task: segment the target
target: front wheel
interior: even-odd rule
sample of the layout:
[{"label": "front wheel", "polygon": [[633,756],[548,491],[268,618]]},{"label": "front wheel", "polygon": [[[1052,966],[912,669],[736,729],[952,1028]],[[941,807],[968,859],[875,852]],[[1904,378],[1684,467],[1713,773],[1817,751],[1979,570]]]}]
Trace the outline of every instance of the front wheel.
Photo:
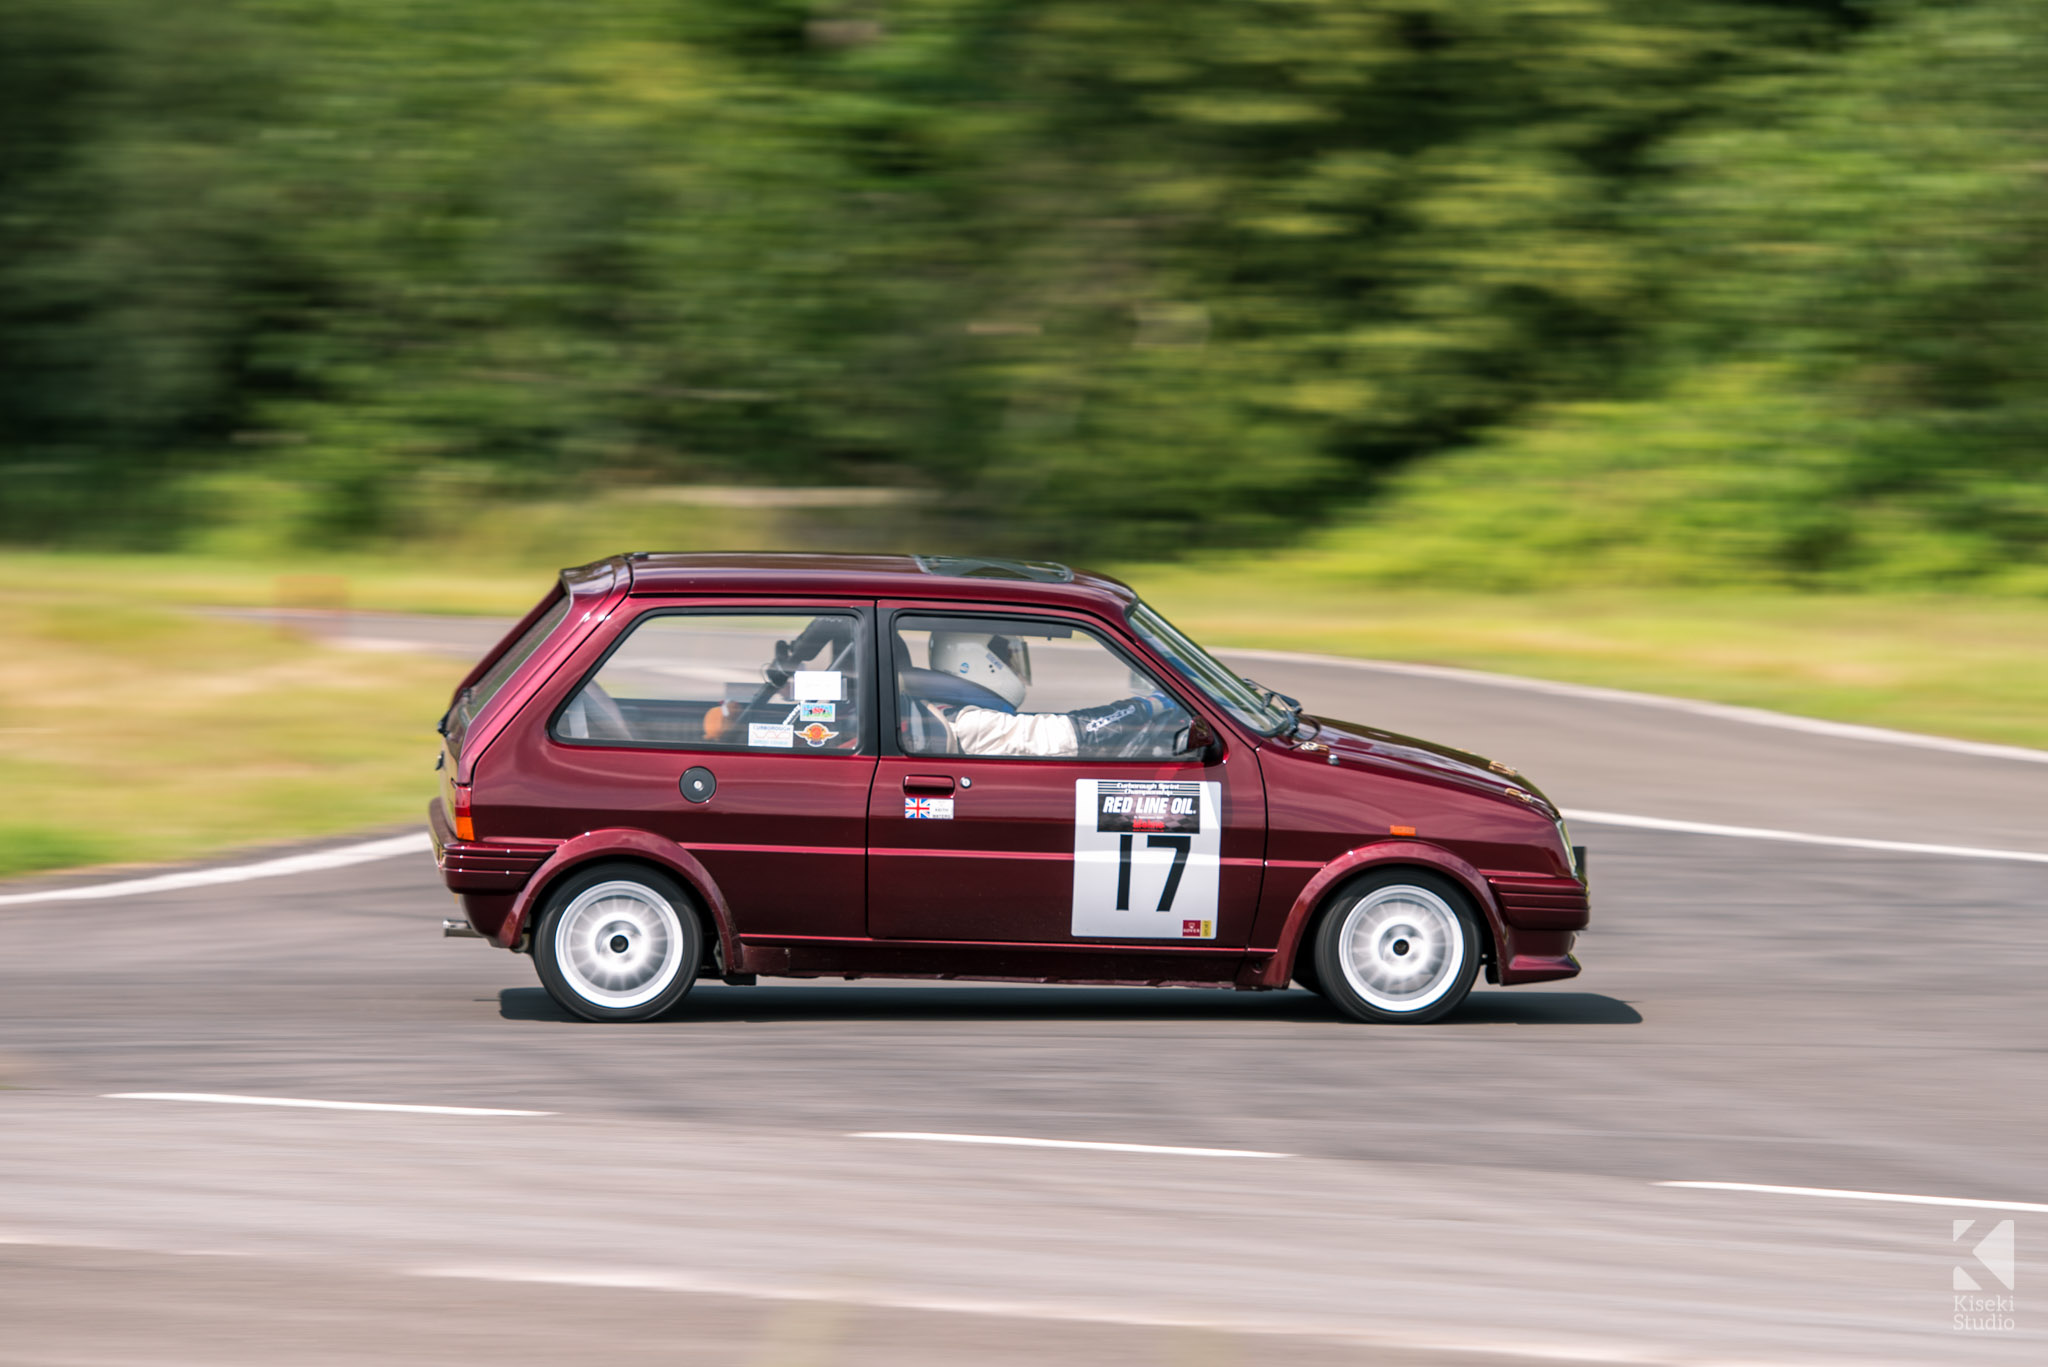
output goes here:
[{"label": "front wheel", "polygon": [[651,1019],[671,1008],[692,986],[703,954],[703,930],[690,901],[672,879],[640,865],[608,863],[572,875],[551,892],[533,939],[533,956],[540,979],[551,997],[568,1011],[594,1021],[637,1021]]},{"label": "front wheel", "polygon": [[1323,919],[1318,930],[1315,959],[1319,990],[1335,1005],[1359,1020],[1381,1023],[1423,1023],[1441,1018],[1468,995],[1480,966],[1482,938],[1468,898],[1445,880],[1414,870],[1392,870],[1351,884]]}]

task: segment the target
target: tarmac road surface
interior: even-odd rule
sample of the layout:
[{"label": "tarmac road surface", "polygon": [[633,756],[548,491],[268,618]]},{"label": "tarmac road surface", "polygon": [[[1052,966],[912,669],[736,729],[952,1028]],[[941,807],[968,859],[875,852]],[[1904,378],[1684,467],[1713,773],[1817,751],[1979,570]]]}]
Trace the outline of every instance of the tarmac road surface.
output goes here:
[{"label": "tarmac road surface", "polygon": [[[856,983],[703,984],[663,1023],[607,1028],[564,1019],[519,957],[436,934],[451,905],[423,854],[289,877],[106,900],[0,905],[0,1225],[0,1363],[691,1362],[744,1364],[1770,1362],[2036,1363],[2048,1359],[2048,1028],[2037,994],[2048,964],[2047,865],[1590,826],[1597,916],[1574,983],[1480,991],[1440,1026],[1380,1029],[1346,1024],[1309,993]],[[1609,700],[1266,658],[1246,669],[1325,712],[1463,743],[1521,765],[1566,807],[1862,837],[2047,851],[2048,768],[2031,762],[1842,739]],[[117,1093],[204,1093],[541,1112],[527,1115],[344,1111],[113,1097]],[[997,1136],[1148,1146],[1131,1152],[860,1137],[881,1132]],[[1860,1192],[1854,1197],[1658,1185],[1678,1181]],[[1955,1328],[1959,1294],[1988,1300],[1974,1333]]]}]

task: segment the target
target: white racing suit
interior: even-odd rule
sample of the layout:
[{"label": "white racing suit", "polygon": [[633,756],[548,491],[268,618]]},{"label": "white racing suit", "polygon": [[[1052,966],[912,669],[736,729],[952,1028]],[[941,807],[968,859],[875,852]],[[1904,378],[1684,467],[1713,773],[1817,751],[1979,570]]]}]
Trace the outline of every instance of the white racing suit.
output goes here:
[{"label": "white racing suit", "polygon": [[1155,729],[1154,719],[1182,713],[1177,703],[1160,693],[1067,713],[1009,713],[970,705],[954,706],[918,703],[905,737],[918,750],[968,755],[1109,758],[1153,757],[1139,751],[1162,750],[1171,742],[1171,728],[1163,719]]}]

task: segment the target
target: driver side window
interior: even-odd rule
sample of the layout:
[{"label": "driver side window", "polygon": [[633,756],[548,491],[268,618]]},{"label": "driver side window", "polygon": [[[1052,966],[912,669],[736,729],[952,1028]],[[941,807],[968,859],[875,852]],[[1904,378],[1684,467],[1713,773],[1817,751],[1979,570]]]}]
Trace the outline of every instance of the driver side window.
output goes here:
[{"label": "driver side window", "polygon": [[654,611],[642,616],[555,718],[550,734],[569,744],[655,747],[685,750],[852,752],[860,745],[861,619],[851,612],[766,614],[753,615]]},{"label": "driver side window", "polygon": [[1191,717],[1158,681],[1087,628],[1042,619],[903,615],[896,618],[890,640],[896,672],[898,742],[905,755],[959,755],[1154,761],[1180,757]]}]

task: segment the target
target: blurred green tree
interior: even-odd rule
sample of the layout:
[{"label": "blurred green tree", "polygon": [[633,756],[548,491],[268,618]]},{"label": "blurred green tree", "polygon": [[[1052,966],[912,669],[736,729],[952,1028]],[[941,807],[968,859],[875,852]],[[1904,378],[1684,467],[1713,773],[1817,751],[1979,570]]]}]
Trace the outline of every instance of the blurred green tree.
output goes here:
[{"label": "blurred green tree", "polygon": [[525,0],[229,0],[203,8],[130,0],[15,0],[0,20],[0,538],[175,542],[238,479],[289,493],[278,514],[296,537],[343,543],[396,530],[428,499],[560,492],[577,481],[869,482],[932,489],[977,545],[1078,555],[1151,554],[1276,537],[1397,468],[1561,402],[1655,402],[1674,373],[1763,363],[1811,392],[1851,454],[1772,552],[1810,568],[1854,561],[1869,538],[1841,508],[1886,499],[2013,549],[2041,536],[2041,206],[2042,18],[2019,0],[1916,6],[1672,0],[1209,0],[1196,5],[1055,0],[620,0],[571,8]]},{"label": "blurred green tree", "polygon": [[1777,560],[1791,570],[1940,582],[2048,561],[2048,32],[2048,10],[2023,0],[1910,7],[1819,72],[1742,84],[1728,91],[1730,115],[1666,148],[1670,190],[1656,201],[1648,230],[1678,288],[1672,354],[1682,364],[1772,366],[1776,394],[1799,400],[1808,434],[1830,452],[1831,475],[1796,504],[1758,504],[1757,515],[1778,524]]}]

